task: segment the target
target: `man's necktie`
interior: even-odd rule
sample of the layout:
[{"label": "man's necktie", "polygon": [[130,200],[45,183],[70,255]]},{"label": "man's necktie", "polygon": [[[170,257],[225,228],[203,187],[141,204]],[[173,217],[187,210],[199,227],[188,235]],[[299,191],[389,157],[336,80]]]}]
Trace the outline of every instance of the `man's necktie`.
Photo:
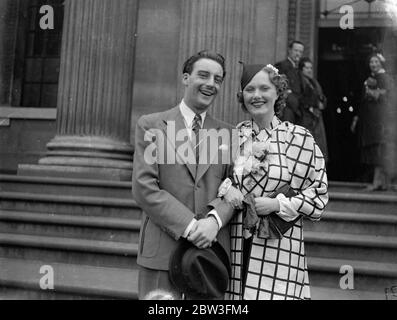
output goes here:
[{"label": "man's necktie", "polygon": [[201,129],[202,121],[201,116],[196,114],[193,121],[192,126],[192,137],[194,152],[195,150],[196,164],[200,163],[199,162],[199,130]]}]

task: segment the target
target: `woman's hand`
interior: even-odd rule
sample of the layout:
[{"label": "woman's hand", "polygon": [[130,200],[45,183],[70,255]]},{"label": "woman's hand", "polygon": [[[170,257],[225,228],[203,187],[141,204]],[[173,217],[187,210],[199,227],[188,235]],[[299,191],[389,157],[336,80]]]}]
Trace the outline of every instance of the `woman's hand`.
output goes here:
[{"label": "woman's hand", "polygon": [[244,197],[240,190],[232,186],[231,186],[226,194],[225,193],[224,199],[229,203],[236,209],[242,209]]},{"label": "woman's hand", "polygon": [[274,212],[276,212],[280,211],[280,205],[278,199],[267,198],[263,197],[257,197],[259,198],[255,198],[255,208],[258,215],[259,216],[266,216]]}]

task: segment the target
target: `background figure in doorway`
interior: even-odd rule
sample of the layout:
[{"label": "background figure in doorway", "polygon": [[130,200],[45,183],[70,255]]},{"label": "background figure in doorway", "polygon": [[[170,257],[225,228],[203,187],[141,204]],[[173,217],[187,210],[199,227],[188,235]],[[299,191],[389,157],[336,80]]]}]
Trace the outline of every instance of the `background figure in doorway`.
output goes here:
[{"label": "background figure in doorway", "polygon": [[391,76],[386,73],[385,66],[386,59],[379,53],[375,53],[370,56],[369,61],[370,75],[364,83],[362,102],[357,116],[354,117],[351,129],[354,133],[357,128],[361,153],[361,160],[363,164],[370,166],[374,168],[374,174],[372,184],[367,190],[387,190],[390,186],[389,176],[384,165],[385,156],[387,152],[386,148],[387,140],[385,118],[392,108],[393,80]]},{"label": "background figure in doorway", "polygon": [[324,156],[326,163],[328,160],[328,151],[326,133],[322,113],[325,109],[327,104],[327,100],[319,83],[313,76],[313,64],[309,57],[305,57],[300,60],[299,69],[303,76],[302,113],[301,121],[299,124],[309,130],[312,134],[316,142],[320,148]]},{"label": "background figure in doorway", "polygon": [[290,89],[290,92],[287,98],[286,107],[283,111],[279,118],[284,121],[288,121],[294,124],[300,124],[302,114],[301,109],[301,98],[303,91],[303,82],[302,75],[298,68],[299,62],[303,54],[304,50],[304,46],[302,42],[294,40],[289,46],[288,55],[286,60],[276,63],[275,67],[278,69],[280,74],[284,74],[287,77]]}]

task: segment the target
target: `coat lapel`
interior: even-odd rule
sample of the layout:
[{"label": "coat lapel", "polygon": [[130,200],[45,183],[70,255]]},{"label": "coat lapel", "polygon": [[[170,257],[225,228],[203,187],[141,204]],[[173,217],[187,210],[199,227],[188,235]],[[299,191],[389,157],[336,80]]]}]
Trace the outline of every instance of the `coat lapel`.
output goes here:
[{"label": "coat lapel", "polygon": [[[204,124],[202,138],[200,135],[200,163],[198,166],[197,170],[196,183],[202,178],[218,155],[219,149],[217,137],[212,137],[216,132],[219,128],[218,124],[211,116],[207,114]],[[216,130],[210,130],[214,128]]]},{"label": "coat lapel", "polygon": [[193,179],[195,179],[196,175],[195,154],[190,141],[183,117],[179,109],[179,106],[177,106],[168,113],[163,119],[164,126],[163,130],[165,131],[167,139],[173,148],[175,149],[176,163],[180,163],[186,165]]}]

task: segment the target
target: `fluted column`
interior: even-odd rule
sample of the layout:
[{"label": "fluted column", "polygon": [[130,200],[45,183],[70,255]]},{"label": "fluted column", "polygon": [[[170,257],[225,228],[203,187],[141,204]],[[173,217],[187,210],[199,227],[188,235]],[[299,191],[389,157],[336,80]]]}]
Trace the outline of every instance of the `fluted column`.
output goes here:
[{"label": "fluted column", "polygon": [[[387,106],[387,108],[383,109],[382,118],[383,127],[385,138],[385,152],[383,155],[383,164],[392,182],[397,184],[397,129],[396,125],[397,121],[397,81],[393,82],[394,89],[389,95],[390,100]],[[396,41],[397,37],[397,24],[392,27],[388,28],[385,32],[383,43],[383,52],[387,62],[386,66],[388,74],[392,75],[397,72],[397,45]]]},{"label": "fluted column", "polygon": [[[255,0],[182,0],[182,14],[179,57],[180,66],[191,55],[203,49],[208,49],[222,54],[226,59],[226,63],[227,75],[220,94],[210,112],[217,118],[232,123],[236,123],[246,116],[238,106],[236,94],[239,89],[239,79],[242,69],[238,62],[242,61],[250,63],[251,55],[250,50],[252,45],[255,28]],[[179,94],[183,93],[181,85],[179,88]]]},{"label": "fluted column", "polygon": [[47,146],[47,156],[38,162],[45,171],[90,178],[125,180],[131,178],[133,149],[130,143],[130,125],[132,102],[135,40],[137,21],[137,0],[64,0],[65,12],[62,45],[60,78],[58,95],[57,134]]}]

